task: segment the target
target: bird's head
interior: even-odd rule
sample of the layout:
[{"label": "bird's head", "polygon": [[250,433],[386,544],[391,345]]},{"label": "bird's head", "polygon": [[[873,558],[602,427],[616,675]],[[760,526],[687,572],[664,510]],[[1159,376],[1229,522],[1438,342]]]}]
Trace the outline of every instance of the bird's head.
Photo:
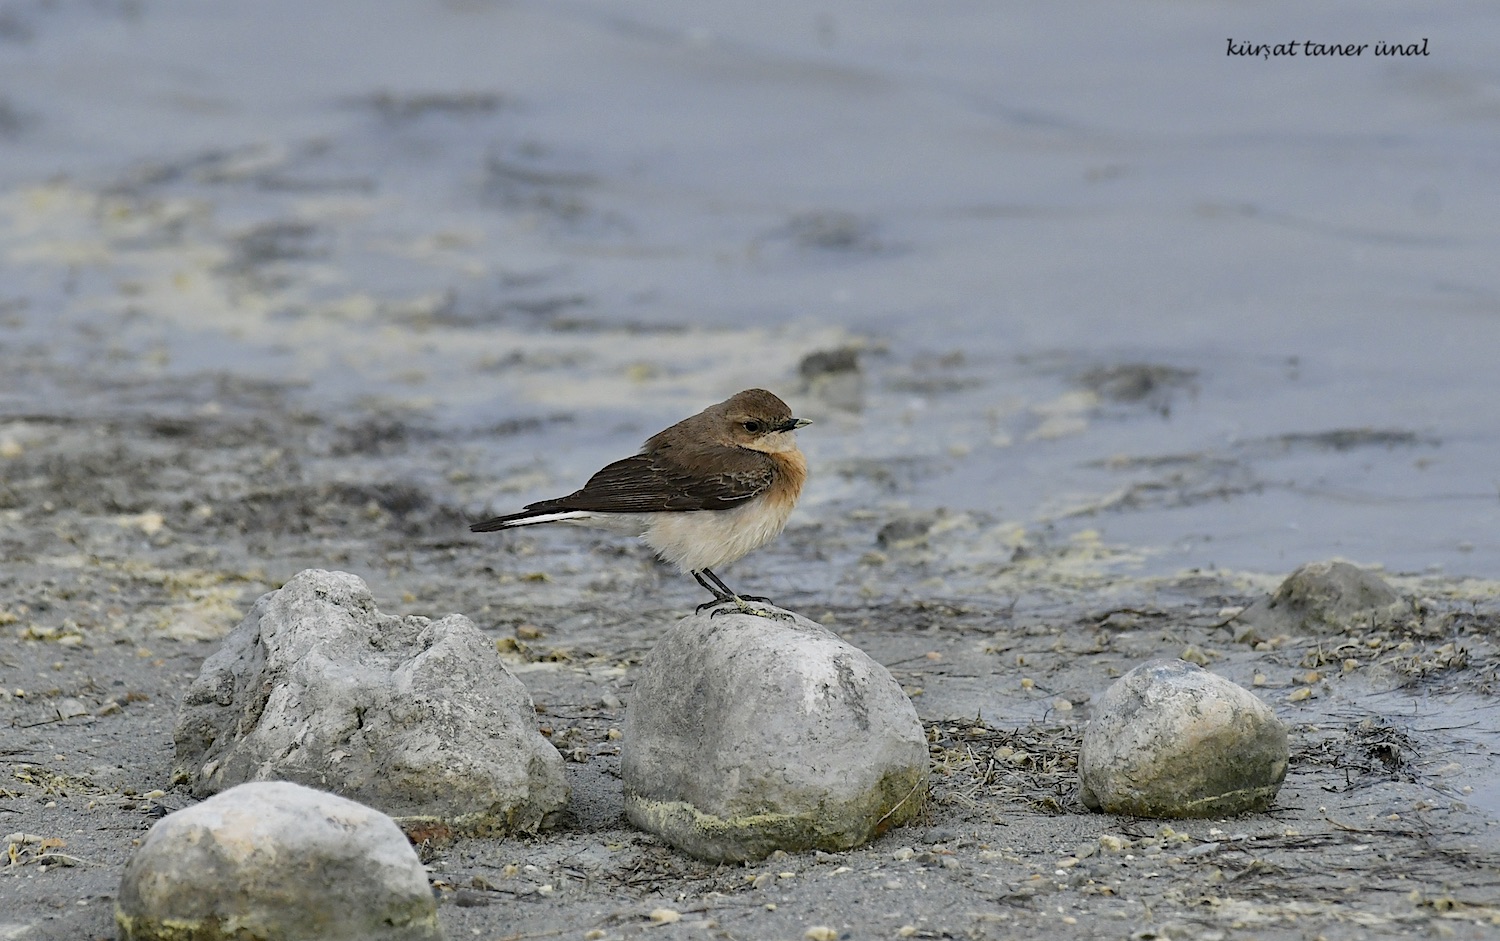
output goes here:
[{"label": "bird's head", "polygon": [[739,393],[714,408],[720,431],[728,443],[734,446],[771,453],[789,451],[796,447],[794,431],[811,422],[793,416],[789,407],[777,396],[763,389],[751,389]]}]

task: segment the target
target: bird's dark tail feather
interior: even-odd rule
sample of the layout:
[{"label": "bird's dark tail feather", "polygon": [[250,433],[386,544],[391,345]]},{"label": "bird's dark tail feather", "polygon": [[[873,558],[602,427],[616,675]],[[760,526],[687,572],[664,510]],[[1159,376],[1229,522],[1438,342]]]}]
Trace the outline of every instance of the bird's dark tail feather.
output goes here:
[{"label": "bird's dark tail feather", "polygon": [[512,514],[493,518],[480,522],[472,523],[469,528],[473,532],[492,532],[516,527],[583,518],[588,516],[588,512],[572,510],[542,509],[528,509]]}]

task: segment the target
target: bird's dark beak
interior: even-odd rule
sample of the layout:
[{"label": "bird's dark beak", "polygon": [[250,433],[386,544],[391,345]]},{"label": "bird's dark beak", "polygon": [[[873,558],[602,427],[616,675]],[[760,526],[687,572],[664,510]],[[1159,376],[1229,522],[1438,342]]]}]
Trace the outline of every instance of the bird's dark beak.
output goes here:
[{"label": "bird's dark beak", "polygon": [[777,431],[793,431],[804,426],[811,424],[811,420],[796,418],[791,418],[777,426]]}]

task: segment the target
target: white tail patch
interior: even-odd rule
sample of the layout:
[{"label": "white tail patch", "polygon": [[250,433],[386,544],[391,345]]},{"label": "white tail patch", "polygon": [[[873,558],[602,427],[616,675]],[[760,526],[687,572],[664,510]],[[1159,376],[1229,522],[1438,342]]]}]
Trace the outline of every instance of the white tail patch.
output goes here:
[{"label": "white tail patch", "polygon": [[586,520],[593,515],[587,511],[560,511],[528,517],[507,522],[502,528],[513,528],[552,522]]}]

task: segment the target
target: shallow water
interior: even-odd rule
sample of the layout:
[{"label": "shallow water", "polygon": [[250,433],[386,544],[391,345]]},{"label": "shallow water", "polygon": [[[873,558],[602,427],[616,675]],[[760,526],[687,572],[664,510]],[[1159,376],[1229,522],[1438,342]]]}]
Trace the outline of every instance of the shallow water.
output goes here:
[{"label": "shallow water", "polygon": [[[0,301],[7,347],[49,362],[138,375],[225,371],[304,384],[311,409],[419,411],[439,426],[473,429],[501,478],[526,478],[500,504],[565,489],[669,421],[750,384],[775,388],[818,423],[802,435],[815,467],[802,518],[897,506],[968,511],[1049,539],[1093,529],[1136,574],[1215,566],[1275,573],[1329,555],[1403,571],[1490,575],[1500,569],[1499,277],[1494,264],[1500,118],[1492,53],[1500,28],[1486,3],[1449,2],[1435,9],[1198,4],[1009,9],[989,4],[771,4],[712,10],[685,3],[15,3],[0,29]],[[1225,56],[1226,39],[1430,40],[1426,58],[1252,59]],[[861,349],[862,386],[808,388],[796,371],[806,354],[848,346]],[[483,430],[509,420],[554,417],[537,431],[485,444]],[[65,390],[8,382],[8,409]],[[878,481],[855,471],[864,458],[904,462]]]}]

